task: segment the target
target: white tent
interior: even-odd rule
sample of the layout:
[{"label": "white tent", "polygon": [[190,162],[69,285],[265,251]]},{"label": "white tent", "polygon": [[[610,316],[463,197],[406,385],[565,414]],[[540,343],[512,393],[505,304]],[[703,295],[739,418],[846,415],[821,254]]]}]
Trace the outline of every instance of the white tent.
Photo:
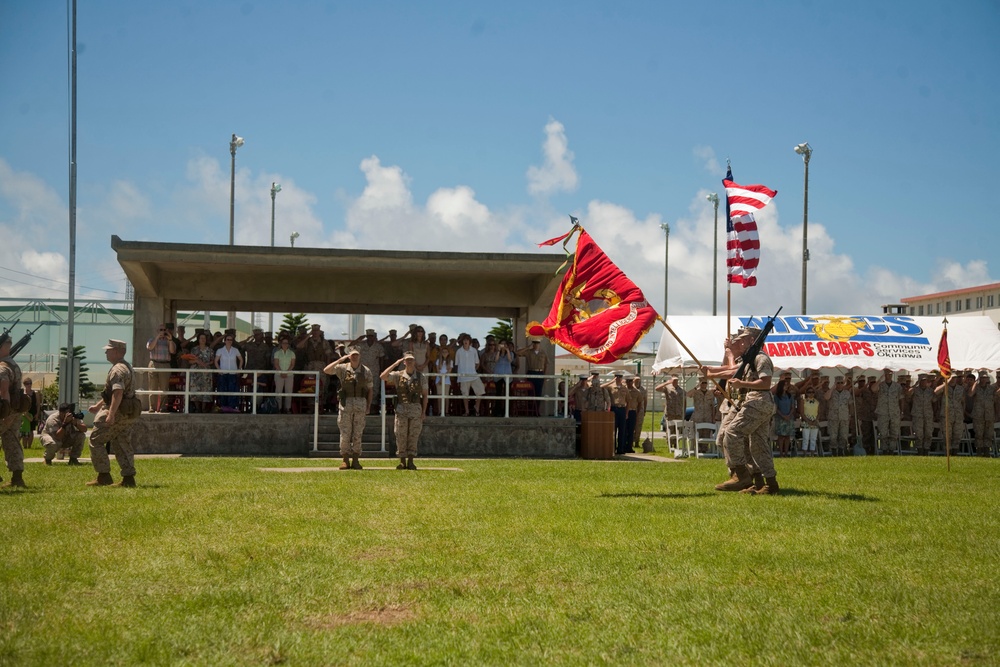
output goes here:
[{"label": "white tent", "polygon": [[[777,317],[773,331],[767,337],[765,350],[777,368],[798,370],[829,368],[879,370],[886,368],[916,372],[930,372],[938,369],[937,354],[944,324],[939,318],[892,315],[863,316],[813,315]],[[990,318],[985,316],[956,316],[948,322],[948,343],[952,368],[973,368],[1000,369],[1000,332]],[[726,316],[678,316],[667,319],[670,327],[698,361],[706,365],[720,364],[727,328]],[[669,331],[664,331],[654,365],[655,370],[697,365],[695,360]],[[768,317],[739,317],[731,318],[730,329],[734,333],[745,325],[762,328]]]}]

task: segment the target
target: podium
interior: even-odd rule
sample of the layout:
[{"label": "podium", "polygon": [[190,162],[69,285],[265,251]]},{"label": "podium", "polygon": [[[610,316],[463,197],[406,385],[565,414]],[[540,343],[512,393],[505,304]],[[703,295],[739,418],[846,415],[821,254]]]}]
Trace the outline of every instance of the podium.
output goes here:
[{"label": "podium", "polygon": [[615,450],[614,433],[614,414],[610,412],[583,411],[582,415],[581,432],[581,457],[585,459],[613,459]]}]

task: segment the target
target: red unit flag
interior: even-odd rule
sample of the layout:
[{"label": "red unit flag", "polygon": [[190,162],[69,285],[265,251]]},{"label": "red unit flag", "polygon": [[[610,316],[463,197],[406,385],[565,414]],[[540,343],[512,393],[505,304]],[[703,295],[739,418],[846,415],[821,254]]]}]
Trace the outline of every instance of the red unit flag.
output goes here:
[{"label": "red unit flag", "polygon": [[950,377],[952,368],[951,365],[947,337],[947,329],[945,328],[942,332],[938,352],[938,364],[941,375],[946,379]]},{"label": "red unit flag", "polygon": [[558,290],[548,317],[541,323],[532,321],[526,329],[528,336],[543,336],[590,363],[603,364],[614,362],[632,350],[646,332],[651,329],[657,318],[657,313],[647,302],[641,290],[619,269],[582,228],[577,227],[579,235],[571,267],[567,271]]}]

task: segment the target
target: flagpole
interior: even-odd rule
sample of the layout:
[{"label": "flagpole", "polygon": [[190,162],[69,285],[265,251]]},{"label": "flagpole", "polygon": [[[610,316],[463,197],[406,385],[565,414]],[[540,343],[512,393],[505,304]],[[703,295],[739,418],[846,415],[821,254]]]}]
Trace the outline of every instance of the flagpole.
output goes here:
[{"label": "flagpole", "polygon": [[[678,342],[689,356],[697,365],[699,370],[705,368],[705,367],[690,349],[686,345],[683,341],[670,326],[662,316],[657,315],[657,319],[662,323],[665,328]],[[713,382],[719,390],[725,393],[725,389],[721,385],[716,379],[712,379]],[[683,360],[681,366],[683,377]]]},{"label": "flagpole", "polygon": [[[950,472],[950,453],[951,449],[950,445],[951,435],[950,417],[949,400],[951,372],[950,365],[950,354],[948,360],[948,372],[945,378],[945,384],[944,391],[945,399],[944,403],[945,415],[945,434],[946,456],[947,471]],[[943,320],[943,331],[942,340],[947,340],[947,327],[948,321],[946,317]],[[940,365],[941,347],[939,343],[939,367]]]}]

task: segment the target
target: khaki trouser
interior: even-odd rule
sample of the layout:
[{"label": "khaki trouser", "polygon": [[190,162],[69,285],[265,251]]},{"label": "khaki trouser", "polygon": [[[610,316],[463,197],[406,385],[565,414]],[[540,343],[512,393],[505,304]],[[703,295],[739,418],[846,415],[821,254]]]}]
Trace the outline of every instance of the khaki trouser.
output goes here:
[{"label": "khaki trouser", "polygon": [[394,422],[397,450],[397,457],[402,458],[416,456],[419,437],[422,430],[423,422],[420,404],[410,403],[401,403],[396,406]]},{"label": "khaki trouser", "polygon": [[9,415],[0,425],[0,442],[2,442],[2,446],[7,467],[11,472],[23,472],[24,468],[24,460],[23,451],[20,439],[20,433],[21,413]]},{"label": "khaki trouser", "polygon": [[849,422],[847,418],[842,419],[833,419],[828,421],[828,431],[830,447],[836,450],[842,449],[846,449],[848,444],[849,428]]},{"label": "khaki trouser", "polygon": [[896,451],[899,447],[900,433],[900,415],[898,411],[893,410],[888,412],[882,412],[877,414],[877,420],[880,444],[880,449]]},{"label": "khaki trouser", "polygon": [[[774,468],[770,438],[770,423],[775,410],[773,403],[761,401],[744,404],[731,419],[723,430],[724,434],[723,439],[724,445],[728,451],[728,462],[731,468],[742,466],[751,466],[751,472],[758,472],[766,478],[775,477],[776,473]],[[747,441],[749,441],[749,458],[747,454]]]},{"label": "khaki trouser", "polygon": [[97,473],[111,473],[110,459],[105,445],[109,442],[123,476],[134,476],[136,472],[134,464],[134,450],[131,435],[134,420],[126,418],[119,413],[112,425],[106,423],[108,411],[107,407],[102,407],[95,417],[94,427],[90,436],[90,451],[93,467]]},{"label": "khaki trouser", "polygon": [[929,410],[927,411],[917,411],[912,414],[912,422],[915,445],[918,450],[929,450],[932,444],[933,428],[933,412]]},{"label": "khaki trouser", "polygon": [[977,452],[991,451],[994,438],[994,416],[992,410],[981,410],[974,409],[972,416],[975,435],[975,442]]},{"label": "khaki trouser", "polygon": [[69,448],[70,452],[70,458],[77,458],[81,455],[86,439],[86,433],[79,431],[72,431],[67,434],[62,442],[56,440],[46,433],[42,434],[40,440],[45,450],[44,458],[52,460],[60,449],[65,448]]},{"label": "khaki trouser", "polygon": [[362,452],[362,436],[365,425],[365,418],[367,407],[367,399],[360,397],[349,397],[341,403],[337,421],[340,432],[340,452],[342,457],[359,457]]}]

